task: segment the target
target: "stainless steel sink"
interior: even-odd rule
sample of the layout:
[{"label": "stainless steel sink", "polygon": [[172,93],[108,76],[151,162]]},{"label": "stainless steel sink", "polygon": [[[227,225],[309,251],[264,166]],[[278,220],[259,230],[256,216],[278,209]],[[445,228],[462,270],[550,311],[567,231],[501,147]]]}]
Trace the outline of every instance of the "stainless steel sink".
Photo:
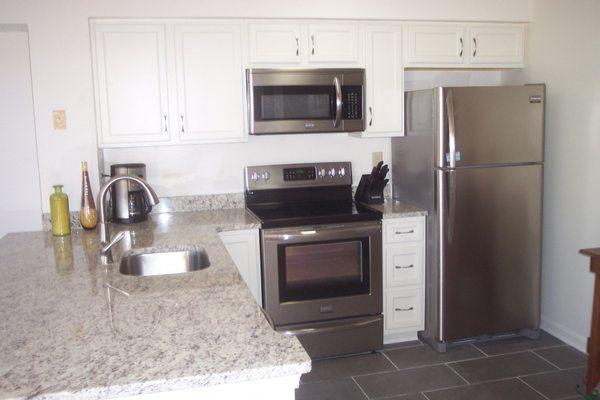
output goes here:
[{"label": "stainless steel sink", "polygon": [[136,253],[124,256],[121,260],[119,269],[121,274],[137,276],[149,276],[179,274],[204,269],[210,266],[210,262],[207,254],[204,249],[187,249],[185,250],[163,251],[155,251],[143,253]]}]

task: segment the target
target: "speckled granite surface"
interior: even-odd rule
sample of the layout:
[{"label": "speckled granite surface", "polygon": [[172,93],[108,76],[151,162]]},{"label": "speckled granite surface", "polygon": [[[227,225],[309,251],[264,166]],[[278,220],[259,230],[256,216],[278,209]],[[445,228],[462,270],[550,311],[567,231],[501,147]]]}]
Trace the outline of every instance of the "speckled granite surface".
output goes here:
[{"label": "speckled granite surface", "polygon": [[210,268],[186,274],[142,278],[119,275],[115,265],[101,266],[97,264],[98,233],[78,230],[67,238],[55,238],[48,232],[10,234],[0,240],[0,398],[62,399],[67,398],[97,399],[192,388],[221,383],[299,374],[310,370],[310,360],[298,341],[274,332],[262,314],[217,235],[218,231],[257,228],[257,222],[242,209],[152,215],[146,223],[115,227],[113,234],[119,229],[133,229],[132,248],[198,245],[207,249],[211,264]]},{"label": "speckled granite surface", "polygon": [[427,215],[427,211],[404,202],[395,201],[390,198],[386,198],[384,205],[364,205],[383,213],[383,219],[404,218],[422,216]]}]

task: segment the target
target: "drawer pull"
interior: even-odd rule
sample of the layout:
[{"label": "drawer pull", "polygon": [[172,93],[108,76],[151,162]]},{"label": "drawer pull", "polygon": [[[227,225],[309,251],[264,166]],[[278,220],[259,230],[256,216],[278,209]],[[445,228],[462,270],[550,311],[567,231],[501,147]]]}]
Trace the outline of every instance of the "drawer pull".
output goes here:
[{"label": "drawer pull", "polygon": [[395,311],[398,311],[402,312],[407,311],[411,311],[415,308],[411,306],[412,307],[402,308],[395,308]]},{"label": "drawer pull", "polygon": [[409,269],[414,267],[414,264],[411,264],[409,265],[402,266],[398,265],[394,267],[397,269]]},{"label": "drawer pull", "polygon": [[397,235],[406,234],[413,234],[415,232],[414,229],[410,229],[412,230],[404,231],[395,231],[396,236]]}]

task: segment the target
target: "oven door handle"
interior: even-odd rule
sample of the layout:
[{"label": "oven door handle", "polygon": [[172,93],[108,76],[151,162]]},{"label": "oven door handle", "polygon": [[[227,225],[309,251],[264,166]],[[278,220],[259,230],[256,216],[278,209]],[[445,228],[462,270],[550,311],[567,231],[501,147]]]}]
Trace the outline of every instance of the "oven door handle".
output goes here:
[{"label": "oven door handle", "polygon": [[381,316],[374,316],[373,318],[349,323],[344,321],[336,322],[329,326],[301,328],[297,329],[288,329],[284,327],[276,327],[275,330],[289,337],[292,337],[300,335],[307,335],[328,333],[332,333],[365,326],[371,325],[381,321]]},{"label": "oven door handle", "polygon": [[336,108],[335,115],[335,119],[333,125],[334,129],[335,128],[339,127],[341,119],[342,111],[342,93],[341,86],[339,78],[336,75],[333,79],[333,84],[335,88],[335,96],[336,94],[335,103]]}]

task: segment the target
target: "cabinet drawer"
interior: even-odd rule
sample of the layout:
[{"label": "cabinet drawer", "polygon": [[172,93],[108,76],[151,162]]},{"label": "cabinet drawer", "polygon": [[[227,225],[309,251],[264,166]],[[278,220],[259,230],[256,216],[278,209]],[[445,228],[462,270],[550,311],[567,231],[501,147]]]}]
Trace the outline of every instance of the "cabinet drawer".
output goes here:
[{"label": "cabinet drawer", "polygon": [[424,219],[414,219],[402,219],[392,222],[386,223],[385,236],[386,243],[392,243],[416,241],[420,241],[424,239]]},{"label": "cabinet drawer", "polygon": [[396,329],[412,328],[416,330],[423,330],[423,297],[421,288],[396,288],[386,292],[386,303],[384,316],[385,324],[385,328],[389,330]]},{"label": "cabinet drawer", "polygon": [[386,248],[386,256],[385,260],[386,274],[386,286],[391,287],[411,285],[420,285],[423,283],[424,263],[424,245],[420,244],[413,244],[409,245],[391,245]]}]

